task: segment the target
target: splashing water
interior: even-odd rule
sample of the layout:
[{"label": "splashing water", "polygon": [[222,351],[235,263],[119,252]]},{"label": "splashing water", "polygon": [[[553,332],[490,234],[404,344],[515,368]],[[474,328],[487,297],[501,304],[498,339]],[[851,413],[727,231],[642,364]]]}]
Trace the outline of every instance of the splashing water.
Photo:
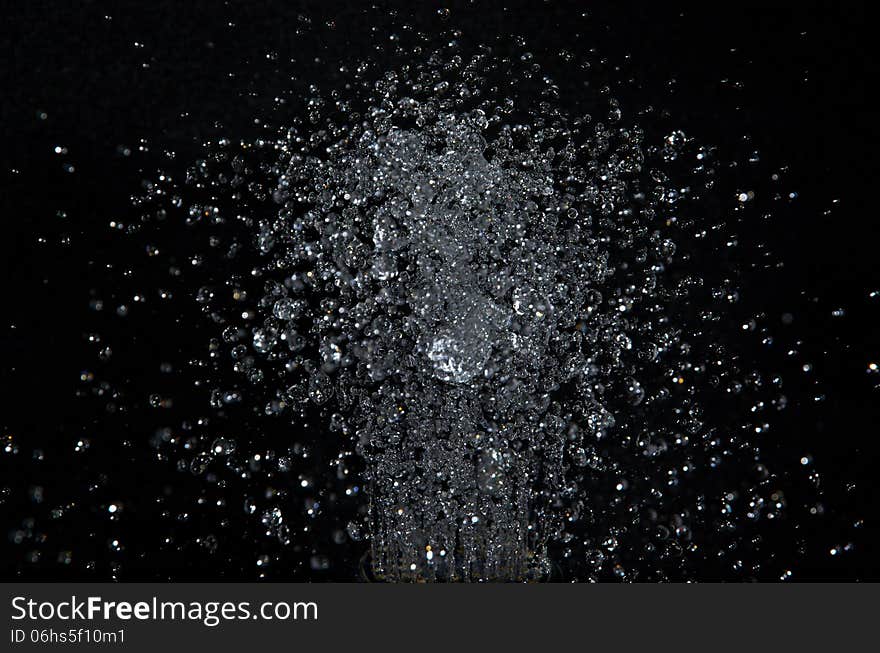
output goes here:
[{"label": "splashing water", "polygon": [[[369,538],[373,575],[388,580],[536,580],[558,573],[581,579],[690,578],[692,563],[727,554],[736,566],[757,546],[756,523],[783,518],[787,504],[784,486],[763,460],[759,439],[770,426],[762,410],[785,406],[780,380],[743,367],[728,325],[738,317],[738,263],[729,256],[731,240],[758,209],[717,181],[723,170],[714,151],[675,129],[661,137],[629,120],[606,87],[569,102],[525,46],[469,48],[452,32],[403,52],[400,65],[379,71],[366,64],[343,69],[343,83],[325,91],[313,87],[301,114],[278,112],[272,138],[212,141],[180,185],[167,176],[151,182],[136,204],[144,215],[185,222],[211,245],[191,252],[193,264],[214,255],[226,276],[193,292],[216,333],[202,368],[230,367],[243,378],[240,388],[212,391],[214,411],[264,398],[264,417],[286,416],[294,426],[317,418],[334,435],[341,460],[353,451],[362,462],[365,511],[347,526],[351,539]],[[292,543],[283,501],[260,511],[248,498],[244,509],[285,546]],[[188,471],[202,475],[218,457],[231,458],[248,445],[224,435],[189,460]]]}]

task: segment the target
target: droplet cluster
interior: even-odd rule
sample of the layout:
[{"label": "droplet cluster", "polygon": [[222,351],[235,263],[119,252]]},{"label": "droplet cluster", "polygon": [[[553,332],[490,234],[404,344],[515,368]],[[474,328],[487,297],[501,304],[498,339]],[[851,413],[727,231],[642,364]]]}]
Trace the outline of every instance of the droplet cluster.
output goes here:
[{"label": "droplet cluster", "polygon": [[[651,112],[630,118],[606,86],[584,88],[570,99],[522,43],[506,50],[482,45],[468,49],[454,32],[439,46],[426,39],[403,54],[397,67],[345,66],[329,89],[312,86],[299,111],[280,106],[268,137],[213,140],[179,185],[168,176],[147,184],[136,205],[153,219],[178,220],[207,242],[188,255],[194,269],[213,256],[227,272],[192,291],[214,331],[207,359],[190,362],[207,377],[229,368],[242,380],[234,389],[214,387],[209,403],[219,413],[245,402],[266,418],[289,420],[292,430],[317,422],[326,433],[325,449],[337,450],[336,475],[360,480],[344,490],[364,503],[342,537],[369,540],[371,574],[394,581],[691,578],[693,561],[716,560],[727,572],[758,573],[762,528],[784,519],[788,503],[785,484],[763,459],[761,442],[773,423],[768,414],[786,407],[782,379],[754,369],[737,351],[740,290],[735,252],[741,227],[757,213],[753,194],[728,189],[716,152],[675,129],[658,133]],[[282,497],[261,510],[247,498],[244,509],[284,546],[294,545]],[[191,474],[203,475],[218,457],[232,459],[249,444],[221,434],[186,463]],[[279,474],[289,471],[289,461],[271,459]],[[321,510],[317,500],[305,504],[309,516]],[[226,465],[233,475],[248,474],[241,465]],[[749,334],[758,327],[747,320],[741,330]],[[327,567],[317,553],[312,568]],[[251,471],[270,461],[255,458]],[[363,463],[353,472],[352,453]]]}]

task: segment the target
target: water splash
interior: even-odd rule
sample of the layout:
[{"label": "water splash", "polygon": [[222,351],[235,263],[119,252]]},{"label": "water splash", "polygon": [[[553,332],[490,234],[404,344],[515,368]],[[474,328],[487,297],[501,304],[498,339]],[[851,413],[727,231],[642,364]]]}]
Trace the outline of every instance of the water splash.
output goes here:
[{"label": "water splash", "polygon": [[[773,413],[788,403],[782,380],[743,360],[740,339],[761,330],[748,318],[742,327],[740,236],[764,209],[741,172],[731,173],[718,154],[651,112],[628,115],[608,87],[595,83],[572,98],[541,66],[549,56],[576,78],[598,75],[598,65],[566,53],[534,55],[516,38],[486,46],[452,31],[438,36],[415,35],[407,48],[392,40],[392,63],[382,69],[365,61],[341,66],[339,77],[282,103],[257,138],[219,137],[208,142],[181,182],[176,174],[158,174],[135,201],[146,237],[161,221],[170,241],[185,232],[183,285],[206,316],[206,353],[190,359],[200,387],[210,388],[211,416],[158,429],[153,448],[199,480],[220,485],[247,477],[253,490],[240,500],[258,532],[281,547],[304,546],[289,517],[298,507],[282,485],[289,480],[309,493],[300,506],[308,524],[350,496],[362,509],[334,539],[369,540],[374,577],[392,580],[532,580],[547,577],[553,564],[565,578],[688,579],[714,561],[739,575],[758,573],[762,532],[787,518],[793,490],[763,453]],[[318,464],[311,447],[298,444],[285,453],[266,451],[258,436],[225,433],[222,417],[239,406],[254,413],[254,420],[286,419],[291,438],[319,423],[325,449],[339,454]],[[327,559],[317,549],[308,557],[312,570],[326,569]],[[156,409],[174,404],[169,396],[155,394]],[[270,555],[258,557],[261,571],[271,565]],[[812,487],[796,503],[811,503]]]}]

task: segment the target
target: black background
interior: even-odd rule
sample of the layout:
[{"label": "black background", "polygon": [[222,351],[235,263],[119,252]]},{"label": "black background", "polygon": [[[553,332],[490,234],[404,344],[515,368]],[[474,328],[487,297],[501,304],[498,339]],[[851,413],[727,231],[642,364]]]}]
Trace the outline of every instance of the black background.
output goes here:
[{"label": "black background", "polygon": [[[266,101],[284,82],[268,52],[308,60],[310,39],[324,40],[330,54],[366,50],[376,34],[365,27],[390,22],[387,4],[374,11],[355,3],[297,2],[59,2],[4,3],[0,33],[0,205],[3,276],[0,321],[0,429],[21,447],[17,455],[0,454],[0,521],[3,576],[29,578],[250,578],[259,545],[231,533],[224,538],[222,556],[206,556],[200,547],[161,547],[155,534],[168,528],[154,499],[191,482],[166,465],[143,466],[149,435],[138,431],[137,417],[103,416],[75,396],[81,371],[92,366],[96,349],[83,337],[99,329],[89,308],[90,289],[110,286],[127,292],[127,249],[107,223],[128,220],[128,197],[163,149],[174,149],[182,161],[196,157],[198,142],[214,132],[218,121],[232,132],[247,133]],[[760,150],[763,159],[789,168],[785,184],[800,195],[792,210],[781,214],[767,237],[784,270],[770,285],[751,280],[750,300],[775,316],[791,312],[827,399],[817,405],[797,407],[779,436],[797,456],[809,450],[826,476],[852,479],[853,487],[827,499],[839,518],[841,542],[854,541],[854,551],[839,557],[811,553],[799,569],[799,579],[878,578],[873,464],[879,450],[877,392],[865,370],[870,360],[880,360],[877,323],[880,303],[868,301],[868,292],[880,288],[876,232],[876,122],[867,95],[876,73],[869,16],[865,5],[754,6],[742,3],[683,10],[653,3],[638,7],[590,8],[589,30],[596,48],[611,60],[625,61],[648,97],[664,95],[664,107],[692,134],[733,151]],[[560,49],[583,24],[581,3],[453,3],[449,22],[440,22],[433,2],[420,11],[399,7],[415,26],[427,30],[457,26],[478,40],[485,33],[522,33],[539,48]],[[170,338],[176,325],[147,311],[114,350],[131,396],[148,395],[159,362],[195,344]],[[308,571],[311,548],[322,549],[319,537],[300,546],[288,562],[292,578],[351,578],[359,550],[356,545],[339,547],[327,571]],[[126,519],[107,525],[89,507],[124,498]],[[297,35],[300,14],[336,27],[316,34]],[[36,538],[17,545],[7,536],[34,517]],[[87,458],[73,454],[74,442],[87,434],[93,444]],[[128,544],[126,554],[109,553],[103,543],[118,536]],[[50,509],[74,501],[70,519],[52,520]],[[124,157],[119,146],[136,150],[143,137],[150,152]],[[59,564],[55,552],[69,548],[74,554],[73,564]],[[45,501],[35,505],[30,489],[41,485]],[[198,534],[199,525],[188,523],[181,541]],[[866,523],[854,536],[846,527],[860,518]],[[838,306],[847,309],[845,318],[830,317]],[[44,451],[44,461],[32,460],[34,448]]]}]

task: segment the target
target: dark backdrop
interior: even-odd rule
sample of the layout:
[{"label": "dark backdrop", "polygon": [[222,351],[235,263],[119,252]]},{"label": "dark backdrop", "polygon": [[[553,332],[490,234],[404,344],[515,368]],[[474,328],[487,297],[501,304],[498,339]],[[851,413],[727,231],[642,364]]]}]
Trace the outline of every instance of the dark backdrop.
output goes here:
[{"label": "dark backdrop", "polygon": [[[197,144],[219,122],[244,134],[280,80],[269,53],[308,58],[309,37],[295,34],[301,15],[337,26],[319,36],[340,52],[365,49],[373,39],[359,3],[158,1],[148,3],[36,1],[4,4],[0,20],[0,206],[3,277],[0,316],[0,434],[9,453],[0,452],[0,567],[2,575],[29,578],[250,578],[260,544],[227,535],[224,555],[212,556],[189,544],[164,547],[154,535],[178,508],[168,490],[191,482],[167,465],[142,465],[147,445],[125,417],[90,412],[94,404],[76,397],[81,373],[91,365],[97,348],[84,337],[97,327],[89,304],[91,288],[110,286],[127,293],[126,246],[108,223],[127,220],[128,202],[149,163],[165,149],[174,149],[182,161],[194,158]],[[785,270],[771,287],[753,281],[750,300],[777,315],[790,311],[824,381],[825,402],[797,409],[780,436],[813,453],[827,476],[852,478],[853,486],[829,498],[843,525],[865,520],[856,535],[840,532],[856,548],[845,556],[813,555],[801,567],[800,578],[877,578],[873,469],[878,451],[876,380],[864,372],[872,357],[880,362],[877,322],[880,302],[870,302],[868,292],[880,288],[876,236],[876,121],[867,90],[877,75],[868,12],[861,3],[845,6],[798,3],[796,8],[730,3],[680,11],[659,2],[642,6],[590,8],[594,45],[611,60],[626,61],[649,97],[655,93],[689,133],[732,150],[757,149],[778,167],[789,166],[787,186],[799,193],[796,209],[782,214],[768,237]],[[541,47],[564,48],[586,3],[453,3],[450,24],[441,24],[432,2],[419,12],[400,5],[418,28],[458,26],[471,34],[521,32]],[[173,338],[175,323],[146,313],[138,322],[133,344],[118,353],[132,393],[148,391],[157,362],[192,344]],[[311,568],[311,544],[304,542],[291,555],[292,577],[349,578],[358,545],[338,546],[327,570]],[[94,519],[93,508],[116,498],[126,501],[125,520]],[[198,526],[185,525],[181,542],[198,535]],[[118,537],[127,544],[122,553],[105,544]],[[76,442],[85,436],[92,447],[77,454]],[[253,86],[261,89],[258,97],[241,96]],[[830,316],[838,306],[847,309],[845,318]],[[145,142],[149,152],[126,157]],[[381,26],[383,10],[369,20]]]}]

